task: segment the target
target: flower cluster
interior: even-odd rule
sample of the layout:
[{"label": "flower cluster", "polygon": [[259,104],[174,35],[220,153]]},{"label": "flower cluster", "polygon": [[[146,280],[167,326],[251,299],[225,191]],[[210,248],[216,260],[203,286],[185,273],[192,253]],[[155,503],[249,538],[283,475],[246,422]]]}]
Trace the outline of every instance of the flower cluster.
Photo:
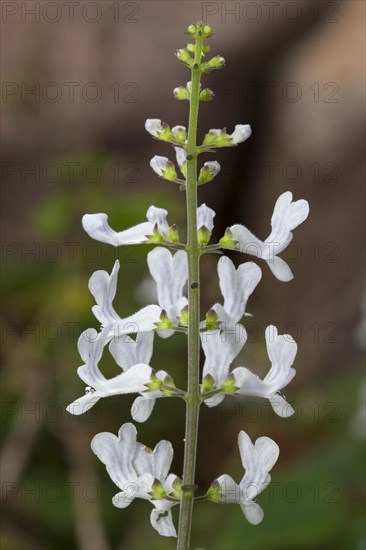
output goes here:
[{"label": "flower cluster", "polygon": [[[82,225],[92,239],[115,246],[153,245],[147,256],[148,269],[156,287],[157,303],[148,305],[134,313],[121,317],[114,307],[119,264],[116,260],[111,273],[98,270],[90,278],[89,289],[95,300],[92,310],[101,330],[89,329],[79,337],[78,347],[83,363],[78,370],[78,375],[86,385],[85,393],[66,408],[72,414],[79,415],[87,411],[103,397],[132,393],[137,395],[130,412],[136,422],[145,422],[152,413],[156,399],[178,397],[189,400],[189,392],[176,387],[171,374],[151,366],[155,334],[162,338],[169,338],[177,332],[188,333],[191,303],[187,295],[191,246],[180,242],[178,227],[168,222],[168,211],[151,205],[146,212],[146,220],[132,227],[119,230],[112,229],[105,213],[84,214]],[[265,338],[270,367],[263,380],[245,366],[231,367],[248,340],[244,320],[247,315],[247,303],[262,277],[261,267],[251,261],[244,262],[236,268],[232,260],[221,254],[226,250],[236,250],[265,261],[278,281],[289,281],[293,275],[287,263],[279,257],[293,238],[292,231],[307,218],[309,209],[307,200],[294,201],[290,191],[281,194],[275,205],[271,221],[272,232],[264,241],[257,238],[245,226],[236,224],[229,227],[216,244],[209,244],[214,228],[215,211],[203,204],[190,213],[194,221],[198,256],[213,252],[220,252],[217,268],[223,303],[214,303],[197,327],[205,359],[199,388],[200,402],[209,407],[216,406],[227,396],[253,396],[268,399],[275,413],[282,417],[289,417],[294,411],[281,393],[295,375],[293,366],[298,346],[289,334],[279,334],[274,325],[266,327]],[[160,441],[153,451],[136,441],[136,428],[129,423],[122,426],[117,437],[109,433],[102,433],[95,436],[92,442],[93,451],[105,465],[110,476],[120,491],[113,499],[113,504],[123,509],[136,498],[150,500],[153,506],[150,523],[162,536],[177,536],[170,509],[182,499],[182,481],[169,471],[174,451],[168,441]],[[270,471],[278,458],[279,448],[269,437],[261,437],[253,444],[246,432],[240,431],[238,443],[245,474],[239,485],[226,473],[214,481],[205,496],[213,502],[239,503],[247,520],[255,525],[263,519],[263,511],[254,499],[270,482]],[[186,191],[191,183],[188,174],[188,163],[192,162],[189,141],[189,133],[182,124],[172,127],[158,119],[148,119],[144,127],[155,139],[171,143],[175,151],[176,163],[163,156],[154,156],[150,164],[155,173],[165,180],[176,183]],[[202,144],[195,149],[196,153],[215,152],[217,148],[237,146],[251,136],[251,127],[240,123],[230,135],[225,130],[211,129],[205,136]],[[173,91],[177,100],[206,101],[214,95],[191,81]],[[204,163],[194,183],[195,187],[212,181],[220,171],[220,164],[216,160]],[[121,370],[117,376],[107,379],[100,370],[101,358],[107,350]],[[196,46],[192,44],[177,53],[178,59],[193,70],[198,70],[191,54],[196,54]],[[199,41],[213,34],[209,26],[200,23],[189,27],[188,34]],[[200,63],[200,73],[224,66],[224,59],[218,56]],[[201,58],[209,52],[208,47],[202,47]]]}]

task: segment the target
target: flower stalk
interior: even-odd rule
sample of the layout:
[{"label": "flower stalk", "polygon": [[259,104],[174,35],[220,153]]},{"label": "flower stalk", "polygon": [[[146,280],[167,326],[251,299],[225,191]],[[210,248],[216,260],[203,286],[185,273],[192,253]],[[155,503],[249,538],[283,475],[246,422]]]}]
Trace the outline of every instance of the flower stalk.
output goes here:
[{"label": "flower stalk", "polygon": [[188,293],[189,311],[188,334],[188,378],[186,402],[186,419],[184,460],[182,493],[180,509],[177,550],[189,549],[194,493],[195,469],[196,464],[198,429],[200,403],[199,384],[200,372],[199,368],[200,348],[200,278],[199,267],[200,251],[197,230],[197,157],[198,153],[196,144],[198,119],[203,37],[197,35],[196,42],[194,64],[192,68],[192,82],[190,94],[190,106],[187,151],[187,177],[186,188],[187,222],[188,234],[186,251],[188,256]]}]

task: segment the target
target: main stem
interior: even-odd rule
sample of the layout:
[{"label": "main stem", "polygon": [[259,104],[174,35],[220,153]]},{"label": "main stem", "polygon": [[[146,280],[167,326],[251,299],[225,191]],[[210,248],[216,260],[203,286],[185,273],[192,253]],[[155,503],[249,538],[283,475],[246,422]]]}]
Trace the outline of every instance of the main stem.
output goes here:
[{"label": "main stem", "polygon": [[197,148],[196,143],[200,87],[201,69],[200,71],[203,39],[199,37],[196,41],[196,47],[194,65],[192,72],[187,150],[187,181],[186,185],[187,193],[187,223],[188,231],[187,248],[189,273],[188,282],[189,314],[188,337],[188,378],[185,438],[182,496],[181,498],[177,550],[188,550],[190,543],[191,524],[195,486],[195,474],[200,400],[199,389],[199,375],[200,339],[199,333],[200,315],[200,287],[199,260],[200,254],[197,231]]}]

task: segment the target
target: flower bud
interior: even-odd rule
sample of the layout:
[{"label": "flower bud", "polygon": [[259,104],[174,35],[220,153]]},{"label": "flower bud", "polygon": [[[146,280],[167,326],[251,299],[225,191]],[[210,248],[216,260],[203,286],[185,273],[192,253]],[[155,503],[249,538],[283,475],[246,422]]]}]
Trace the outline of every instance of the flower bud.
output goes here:
[{"label": "flower bud", "polygon": [[218,174],[220,170],[220,166],[218,162],[216,161],[212,161],[210,162],[206,162],[202,168],[201,168],[199,176],[199,183],[203,184],[212,181],[214,177]]},{"label": "flower bud", "polygon": [[204,138],[203,145],[211,145],[215,146],[216,145],[216,141],[218,136],[221,132],[221,130],[211,129],[205,136]]},{"label": "flower bud", "polygon": [[173,92],[175,99],[180,100],[189,100],[190,96],[188,89],[182,86],[181,86],[174,89]]},{"label": "flower bud", "polygon": [[197,28],[196,25],[192,24],[188,26],[187,33],[187,34],[193,37],[195,36],[197,32]]},{"label": "flower bud", "polygon": [[186,49],[178,49],[176,53],[176,58],[177,56],[178,60],[184,63],[190,67],[193,65],[193,61],[192,58],[189,53]]},{"label": "flower bud", "polygon": [[218,69],[223,67],[225,63],[225,59],[222,57],[218,55],[214,57],[207,62],[207,66],[211,69]]},{"label": "flower bud", "polygon": [[174,126],[176,127],[172,128],[172,134],[175,140],[180,142],[185,143],[187,138],[186,128],[182,126]]},{"label": "flower bud", "polygon": [[192,53],[196,53],[195,52],[196,47],[195,44],[189,43],[186,48],[188,52]]},{"label": "flower bud", "polygon": [[[167,375],[164,379],[164,385],[167,386],[171,387],[172,389],[176,388],[175,384],[172,377],[169,375]],[[164,388],[161,389],[162,394],[166,397],[169,397],[174,394],[174,391],[171,391]]]},{"label": "flower bud", "polygon": [[212,36],[213,36],[212,27],[209,25],[205,25],[202,30],[202,35],[204,38],[208,38]]},{"label": "flower bud", "polygon": [[174,181],[177,177],[177,175],[174,164],[165,157],[155,155],[151,160],[150,163],[151,168],[161,177],[169,181]]},{"label": "flower bud", "polygon": [[199,244],[203,246],[207,245],[211,237],[211,233],[207,227],[205,226],[203,226],[198,229],[198,240]]},{"label": "flower bud", "polygon": [[200,101],[208,102],[213,100],[214,96],[215,95],[213,91],[208,88],[202,90],[199,97]]}]

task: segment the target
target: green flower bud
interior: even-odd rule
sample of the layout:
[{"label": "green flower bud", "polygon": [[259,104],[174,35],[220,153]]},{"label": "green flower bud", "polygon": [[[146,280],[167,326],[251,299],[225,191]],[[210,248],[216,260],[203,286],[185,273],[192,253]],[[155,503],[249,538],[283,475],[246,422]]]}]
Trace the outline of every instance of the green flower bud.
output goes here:
[{"label": "green flower bud", "polygon": [[189,25],[189,26],[187,30],[187,34],[193,37],[194,36],[195,36],[197,32],[197,28],[196,25],[193,24]]},{"label": "green flower bud", "polygon": [[190,94],[187,88],[181,86],[174,89],[173,92],[175,99],[180,100],[189,100],[190,96]]},{"label": "green flower bud", "polygon": [[206,54],[210,52],[210,46],[203,46],[203,49],[202,50],[204,54]]},{"label": "green flower bud", "polygon": [[171,329],[173,325],[169,318],[168,318],[167,314],[165,310],[163,310],[160,317],[160,322],[156,324],[158,330],[166,330]]},{"label": "green flower bud", "polygon": [[207,312],[206,317],[206,328],[209,330],[215,330],[219,328],[219,323],[218,316],[215,310],[212,309]]},{"label": "green flower bud", "polygon": [[213,377],[209,374],[208,374],[206,375],[205,375],[202,381],[201,388],[201,393],[204,393],[209,392],[215,389],[215,382]]},{"label": "green flower bud", "polygon": [[211,232],[209,230],[206,226],[201,226],[198,230],[198,241],[200,245],[207,245],[209,241],[211,236]]},{"label": "green flower bud", "polygon": [[222,497],[220,484],[216,481],[214,481],[211,485],[206,494],[208,500],[213,501],[211,502],[219,503],[222,501]]},{"label": "green flower bud", "polygon": [[216,146],[218,147],[222,147],[231,146],[232,144],[232,138],[227,135],[226,130],[223,130],[217,137],[216,142]]},{"label": "green flower bud", "polygon": [[178,178],[175,167],[173,163],[169,161],[167,164],[166,168],[163,172],[163,173],[162,177],[167,180],[170,181],[174,181]]},{"label": "green flower bud", "polygon": [[175,140],[180,142],[185,143],[187,138],[186,128],[182,126],[175,126],[172,130],[172,134]]},{"label": "green flower bud", "polygon": [[231,374],[230,374],[221,386],[222,391],[227,394],[231,395],[235,395],[237,391],[237,387],[235,385],[235,377]]},{"label": "green flower bud", "polygon": [[209,25],[205,25],[202,29],[202,36],[205,38],[211,38],[209,37],[213,36],[212,27]]},{"label": "green flower bud", "polygon": [[172,242],[179,242],[179,237],[178,228],[176,224],[175,224],[171,226],[168,231],[165,235],[165,240]]},{"label": "green flower bud", "polygon": [[192,53],[196,53],[195,52],[196,47],[195,44],[189,43],[186,48],[188,52]]},{"label": "green flower bud", "polygon": [[[176,387],[172,377],[169,375],[167,375],[164,379],[164,385],[168,386],[174,389]],[[171,391],[164,388],[161,389],[162,394],[166,397],[168,397],[174,394],[174,391]]]},{"label": "green flower bud", "polygon": [[206,134],[203,141],[203,145],[215,145],[216,143],[217,136],[216,132],[210,131],[210,132]]},{"label": "green flower bud", "polygon": [[186,327],[188,326],[189,313],[188,306],[187,304],[180,312],[180,315],[178,321],[179,321],[179,325]]},{"label": "green flower bud", "polygon": [[155,479],[152,485],[150,494],[152,498],[152,500],[160,500],[165,498],[166,496],[166,492],[162,484],[159,480]]},{"label": "green flower bud", "polygon": [[172,138],[172,134],[170,128],[166,123],[162,123],[162,127],[161,131],[158,136],[158,139],[163,141],[170,142],[171,142]]},{"label": "green flower bud", "polygon": [[213,100],[214,96],[215,95],[213,91],[208,88],[202,90],[199,97],[200,101],[208,102]]},{"label": "green flower bud", "polygon": [[178,49],[176,53],[176,58],[177,56],[178,60],[184,63],[190,67],[193,65],[193,61],[191,56],[190,56],[188,51],[185,49]]},{"label": "green flower bud", "polygon": [[207,66],[212,69],[218,69],[223,67],[225,63],[225,59],[222,57],[218,55],[214,57],[207,62]]},{"label": "green flower bud", "polygon": [[231,230],[227,228],[224,235],[220,240],[218,245],[222,248],[228,249],[235,250],[236,245],[236,241],[234,241]]}]

